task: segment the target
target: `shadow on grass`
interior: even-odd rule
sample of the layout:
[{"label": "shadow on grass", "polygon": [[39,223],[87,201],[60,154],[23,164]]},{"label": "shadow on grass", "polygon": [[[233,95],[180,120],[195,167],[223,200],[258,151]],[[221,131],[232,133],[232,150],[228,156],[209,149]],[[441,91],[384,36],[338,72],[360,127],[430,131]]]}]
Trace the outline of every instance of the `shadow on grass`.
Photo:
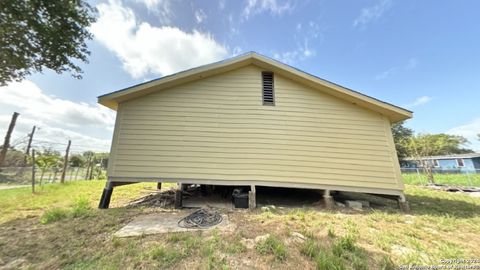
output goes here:
[{"label": "shadow on grass", "polygon": [[[479,199],[476,199],[477,202],[475,202],[474,198],[451,198],[434,197],[422,195],[407,195],[407,200],[409,201],[412,215],[426,215],[445,216],[447,215],[451,217],[462,218],[466,218],[480,216],[480,206]],[[456,195],[461,197],[465,197],[469,195]]]},{"label": "shadow on grass", "polygon": [[[429,190],[425,188],[417,187],[407,189],[406,197],[411,209],[410,215],[421,215],[446,216],[458,218],[467,218],[480,216],[480,198],[471,197],[467,194],[462,194],[440,191]],[[403,213],[399,208],[397,202],[395,201],[371,195],[355,193],[341,193],[343,194],[337,198],[340,200],[352,199],[353,200],[368,200],[373,209],[384,211],[388,213]],[[369,211],[365,211],[361,213],[369,214]]]}]

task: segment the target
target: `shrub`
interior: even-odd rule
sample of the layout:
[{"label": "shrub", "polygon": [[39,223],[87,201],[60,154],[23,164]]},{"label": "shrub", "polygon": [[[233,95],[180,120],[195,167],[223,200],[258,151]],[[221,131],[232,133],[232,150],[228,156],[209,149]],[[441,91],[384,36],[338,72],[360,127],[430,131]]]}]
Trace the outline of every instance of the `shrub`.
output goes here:
[{"label": "shrub", "polygon": [[268,238],[263,241],[258,243],[256,246],[256,250],[261,254],[273,254],[275,258],[275,260],[279,261],[283,261],[286,259],[287,255],[287,251],[285,246],[282,241],[277,238],[276,236],[270,235]]},{"label": "shrub", "polygon": [[49,224],[49,223],[58,221],[68,217],[68,210],[60,208],[54,208],[49,210],[48,210],[41,216],[40,221],[41,224]]}]

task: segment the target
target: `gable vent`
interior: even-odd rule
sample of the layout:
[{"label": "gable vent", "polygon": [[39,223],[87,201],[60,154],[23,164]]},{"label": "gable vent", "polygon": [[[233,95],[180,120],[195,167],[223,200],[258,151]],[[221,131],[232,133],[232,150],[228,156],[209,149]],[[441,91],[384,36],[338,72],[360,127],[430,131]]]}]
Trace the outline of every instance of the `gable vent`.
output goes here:
[{"label": "gable vent", "polygon": [[263,100],[263,105],[274,105],[274,85],[273,72],[262,72]]}]

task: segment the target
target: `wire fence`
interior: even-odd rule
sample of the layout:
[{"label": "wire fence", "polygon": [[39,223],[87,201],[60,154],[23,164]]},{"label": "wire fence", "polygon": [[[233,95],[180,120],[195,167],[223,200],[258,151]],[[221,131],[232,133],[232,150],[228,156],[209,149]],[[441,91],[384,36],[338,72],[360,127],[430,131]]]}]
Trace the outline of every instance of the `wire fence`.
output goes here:
[{"label": "wire fence", "polygon": [[[0,167],[0,184],[32,184],[32,166],[26,167]],[[102,179],[106,179],[106,170],[100,167],[93,168],[93,170],[80,167],[68,167],[65,173],[65,182],[79,180]],[[55,168],[47,168],[43,169],[35,166],[35,184],[39,185],[51,183],[57,183],[61,181],[62,170]]]},{"label": "wire fence", "polygon": [[[452,185],[457,186],[461,186],[480,187],[480,169],[476,169],[470,168],[468,170],[463,168],[450,169],[432,168],[432,172],[433,178],[435,183],[440,184]],[[405,183],[410,184],[424,185],[429,184],[428,176],[423,168],[401,168],[402,175]]]},{"label": "wire fence", "polygon": [[[432,172],[435,183],[448,185],[463,186],[480,187],[480,169],[445,169],[433,168]],[[32,184],[32,166],[25,167],[0,167],[0,184]],[[65,181],[71,181],[95,179],[107,179],[106,170],[100,166],[95,166],[93,170],[82,167],[68,167],[65,174]],[[62,170],[57,168],[43,168],[35,167],[35,184],[38,185],[52,183],[57,183],[61,181]],[[425,172],[423,168],[401,168],[403,179],[406,184],[421,185],[429,184],[428,176]]]}]

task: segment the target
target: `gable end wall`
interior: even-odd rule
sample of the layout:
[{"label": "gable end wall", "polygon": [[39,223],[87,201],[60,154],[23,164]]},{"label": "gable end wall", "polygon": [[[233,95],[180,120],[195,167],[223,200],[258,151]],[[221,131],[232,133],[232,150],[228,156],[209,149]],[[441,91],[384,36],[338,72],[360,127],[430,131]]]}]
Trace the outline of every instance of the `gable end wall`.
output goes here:
[{"label": "gable end wall", "polygon": [[245,181],[285,186],[302,185],[343,186],[353,188],[403,190],[403,186],[388,119],[377,113],[322,93],[275,74],[275,106],[262,106],[261,69],[252,65],[222,74],[157,92],[136,99],[121,103],[118,110],[110,160],[109,178],[118,180],[151,179],[152,181],[166,179],[187,182],[192,179],[238,183]]}]

